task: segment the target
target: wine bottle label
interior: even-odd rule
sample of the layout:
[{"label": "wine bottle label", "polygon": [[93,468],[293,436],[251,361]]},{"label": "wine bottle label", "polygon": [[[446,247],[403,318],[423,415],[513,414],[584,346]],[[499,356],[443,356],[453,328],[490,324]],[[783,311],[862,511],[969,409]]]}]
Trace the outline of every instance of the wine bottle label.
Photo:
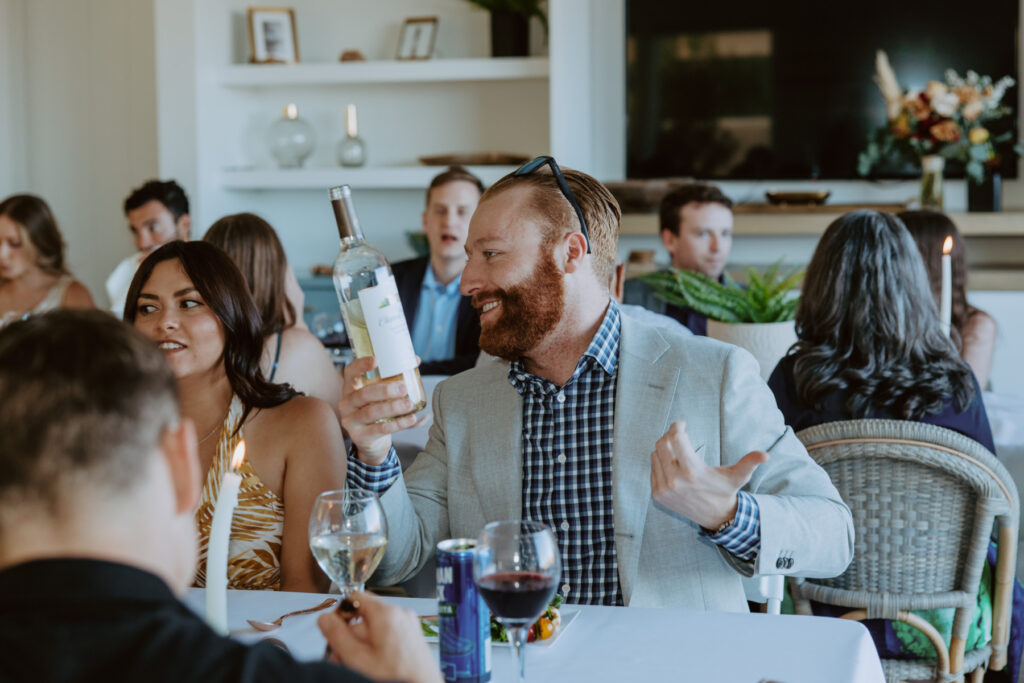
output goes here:
[{"label": "wine bottle label", "polygon": [[378,285],[360,290],[358,296],[378,367],[381,376],[387,378],[413,369],[417,366],[415,353],[395,281],[393,275],[389,274],[378,280]]}]

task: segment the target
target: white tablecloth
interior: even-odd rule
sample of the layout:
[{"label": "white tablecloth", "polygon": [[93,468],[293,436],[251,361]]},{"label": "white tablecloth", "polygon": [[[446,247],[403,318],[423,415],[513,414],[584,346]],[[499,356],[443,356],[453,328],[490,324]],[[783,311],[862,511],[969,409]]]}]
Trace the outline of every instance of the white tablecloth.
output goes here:
[{"label": "white tablecloth", "polygon": [[[674,681],[689,680],[752,683],[765,680],[793,683],[883,682],[884,678],[878,656],[866,629],[858,623],[839,619],[783,615],[699,613],[682,610],[576,606],[568,605],[562,609],[581,612],[552,647],[530,647],[527,651],[527,679],[565,683],[599,681]],[[321,658],[326,643],[316,626],[316,615],[304,615],[287,619],[282,629],[262,634],[247,629],[246,619],[270,621],[287,612],[317,605],[326,595],[256,591],[228,591],[229,627],[237,638],[250,643],[270,635],[286,643],[296,658],[308,660]],[[493,680],[497,683],[515,680],[515,661],[510,647],[493,647]],[[436,601],[426,599],[388,599],[422,614],[436,614]],[[185,602],[199,614],[203,614],[204,589],[190,589]]]}]

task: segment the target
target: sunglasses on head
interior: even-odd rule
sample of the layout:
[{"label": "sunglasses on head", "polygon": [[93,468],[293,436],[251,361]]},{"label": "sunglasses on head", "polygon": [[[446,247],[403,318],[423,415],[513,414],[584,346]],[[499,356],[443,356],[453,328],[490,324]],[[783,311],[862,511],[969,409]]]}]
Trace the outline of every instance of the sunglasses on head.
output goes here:
[{"label": "sunglasses on head", "polygon": [[560,191],[576,212],[587,247],[587,254],[591,253],[591,247],[588,228],[582,211],[573,193],[553,157],[549,156],[539,156],[525,164],[513,172],[512,176],[522,176],[529,175],[546,164],[550,166]]}]

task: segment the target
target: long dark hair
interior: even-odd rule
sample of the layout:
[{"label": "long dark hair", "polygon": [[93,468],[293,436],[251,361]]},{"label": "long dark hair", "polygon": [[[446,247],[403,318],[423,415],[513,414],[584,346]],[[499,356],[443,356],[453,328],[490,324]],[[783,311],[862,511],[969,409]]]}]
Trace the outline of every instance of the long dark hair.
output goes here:
[{"label": "long dark hair", "polygon": [[952,302],[951,311],[951,326],[956,330],[958,343],[962,340],[964,327],[968,320],[977,310],[968,304],[966,296],[966,286],[967,274],[965,243],[954,222],[947,216],[940,212],[927,210],[903,211],[898,216],[904,223],[914,239],[921,254],[927,271],[934,300],[938,302],[941,296],[941,264],[943,243],[948,235],[953,238],[951,257]]},{"label": "long dark hair", "polygon": [[45,272],[52,275],[63,275],[68,273],[64,261],[65,244],[52,212],[46,202],[40,197],[29,194],[10,195],[0,203],[0,216],[7,216],[19,226],[34,247],[37,253],[36,265]]},{"label": "long dark hair", "polygon": [[128,291],[124,314],[125,321],[133,325],[137,316],[139,295],[157,264],[166,261],[177,260],[206,304],[210,307],[225,329],[225,345],[222,357],[226,374],[233,391],[245,406],[240,426],[254,408],[269,408],[282,404],[299,394],[290,385],[270,383],[264,376],[260,367],[265,342],[260,317],[241,273],[227,254],[211,244],[195,241],[173,241],[160,247],[147,256],[138,268]]},{"label": "long dark hair", "polygon": [[852,418],[866,418],[875,409],[888,409],[903,419],[915,419],[940,411],[945,400],[953,397],[961,411],[973,400],[975,391],[970,369],[963,363],[949,338],[943,331],[922,260],[911,236],[896,215],[874,211],[855,211],[840,217],[829,226],[819,242],[807,270],[796,318],[798,341],[793,348],[795,386],[800,401],[820,410],[826,397],[837,391],[846,394],[846,408]]},{"label": "long dark hair", "polygon": [[287,262],[284,250],[272,226],[259,216],[251,213],[241,213],[223,217],[214,223],[204,235],[203,240],[223,250],[235,263],[244,277],[258,309],[262,322],[264,337],[279,333],[296,321],[296,311],[286,296],[285,285]]}]

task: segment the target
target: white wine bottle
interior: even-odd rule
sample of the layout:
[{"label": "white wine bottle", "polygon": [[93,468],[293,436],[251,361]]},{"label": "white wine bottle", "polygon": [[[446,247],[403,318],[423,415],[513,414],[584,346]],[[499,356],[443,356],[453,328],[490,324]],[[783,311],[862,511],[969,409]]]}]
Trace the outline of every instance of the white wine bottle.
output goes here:
[{"label": "white wine bottle", "polygon": [[[417,366],[417,360],[395,280],[390,267],[384,255],[364,239],[357,217],[349,185],[330,188],[329,193],[341,240],[341,246],[333,267],[333,280],[347,334],[356,357],[376,356],[377,368],[366,375],[365,382],[404,382],[413,408],[407,414],[418,412],[426,406],[425,392]],[[397,415],[386,419],[394,419],[404,415]]]}]

